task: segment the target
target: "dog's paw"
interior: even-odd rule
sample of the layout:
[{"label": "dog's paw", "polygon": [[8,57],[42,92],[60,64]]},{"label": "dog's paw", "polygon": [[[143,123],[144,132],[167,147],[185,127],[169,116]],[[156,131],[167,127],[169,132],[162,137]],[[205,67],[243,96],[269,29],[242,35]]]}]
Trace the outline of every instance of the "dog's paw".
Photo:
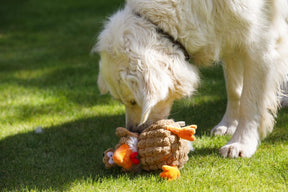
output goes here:
[{"label": "dog's paw", "polygon": [[239,122],[235,121],[232,123],[228,123],[221,121],[219,124],[214,127],[211,131],[211,135],[221,136],[224,135],[233,135],[237,127],[238,123]]},{"label": "dog's paw", "polygon": [[221,125],[218,124],[218,125],[214,127],[211,131],[211,135],[219,135],[220,136],[225,135],[225,134],[227,130],[227,126]]},{"label": "dog's paw", "polygon": [[257,144],[256,146],[247,144],[235,143],[233,143],[229,144],[228,142],[228,144],[222,147],[219,151],[221,155],[225,158],[233,158],[244,157],[248,158],[252,156],[255,152],[257,148]]}]

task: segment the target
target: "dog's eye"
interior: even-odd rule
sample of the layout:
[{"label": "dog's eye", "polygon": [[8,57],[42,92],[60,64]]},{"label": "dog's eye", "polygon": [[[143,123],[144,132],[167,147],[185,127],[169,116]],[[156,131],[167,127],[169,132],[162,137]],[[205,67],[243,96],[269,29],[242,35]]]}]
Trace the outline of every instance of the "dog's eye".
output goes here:
[{"label": "dog's eye", "polygon": [[130,100],[130,104],[134,106],[135,105],[138,103],[134,100]]}]

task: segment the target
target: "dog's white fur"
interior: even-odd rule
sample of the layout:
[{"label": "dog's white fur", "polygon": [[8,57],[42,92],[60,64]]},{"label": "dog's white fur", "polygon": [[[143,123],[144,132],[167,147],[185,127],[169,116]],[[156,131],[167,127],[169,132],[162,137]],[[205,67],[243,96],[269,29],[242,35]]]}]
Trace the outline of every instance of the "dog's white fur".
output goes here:
[{"label": "dog's white fur", "polygon": [[[226,112],[220,123],[212,129],[214,135],[234,134],[230,142],[219,150],[223,157],[249,157],[253,155],[261,139],[265,137],[273,128],[279,102],[278,96],[288,69],[288,0],[127,0],[125,8],[114,14],[106,24],[93,51],[100,52],[101,57],[100,72],[98,82],[101,92],[110,92],[112,96],[124,103],[126,110],[126,126],[133,130],[139,124],[149,121],[154,121],[168,116],[174,100],[193,94],[199,82],[198,72],[195,65],[201,66],[210,64],[214,61],[223,60],[223,66],[225,77],[228,100]],[[171,35],[176,40],[183,44],[193,60],[193,65],[186,61],[183,50],[157,31],[155,25]]]}]

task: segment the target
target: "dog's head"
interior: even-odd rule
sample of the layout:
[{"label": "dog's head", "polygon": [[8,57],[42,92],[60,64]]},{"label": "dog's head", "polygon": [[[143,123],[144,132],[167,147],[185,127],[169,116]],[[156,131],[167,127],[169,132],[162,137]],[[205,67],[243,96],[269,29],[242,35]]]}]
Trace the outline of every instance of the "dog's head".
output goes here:
[{"label": "dog's head", "polygon": [[187,62],[183,51],[162,35],[157,32],[154,25],[142,18],[137,16],[127,8],[112,16],[102,32],[99,36],[98,43],[93,50],[100,53],[101,59],[99,66],[100,70],[98,80],[98,85],[101,93],[109,92],[113,97],[121,102],[125,105],[126,113],[126,126],[129,130],[136,131],[136,126],[148,122],[153,122],[160,119],[167,118],[174,100],[191,95],[197,86],[199,80],[197,69]]}]

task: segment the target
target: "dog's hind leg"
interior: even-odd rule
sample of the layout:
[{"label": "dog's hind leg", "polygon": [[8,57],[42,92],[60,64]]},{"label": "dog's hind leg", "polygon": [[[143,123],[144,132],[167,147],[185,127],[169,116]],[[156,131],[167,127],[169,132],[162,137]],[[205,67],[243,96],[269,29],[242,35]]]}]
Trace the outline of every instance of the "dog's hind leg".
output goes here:
[{"label": "dog's hind leg", "polygon": [[226,111],[222,119],[219,124],[218,124],[211,130],[211,134],[214,135],[233,135],[238,125],[238,118],[240,103],[240,99],[242,91],[243,81],[243,68],[242,63],[239,56],[237,57],[236,58],[234,54],[230,54],[234,56],[235,57],[227,57],[224,59],[223,68],[225,79],[227,95],[227,102]]}]

